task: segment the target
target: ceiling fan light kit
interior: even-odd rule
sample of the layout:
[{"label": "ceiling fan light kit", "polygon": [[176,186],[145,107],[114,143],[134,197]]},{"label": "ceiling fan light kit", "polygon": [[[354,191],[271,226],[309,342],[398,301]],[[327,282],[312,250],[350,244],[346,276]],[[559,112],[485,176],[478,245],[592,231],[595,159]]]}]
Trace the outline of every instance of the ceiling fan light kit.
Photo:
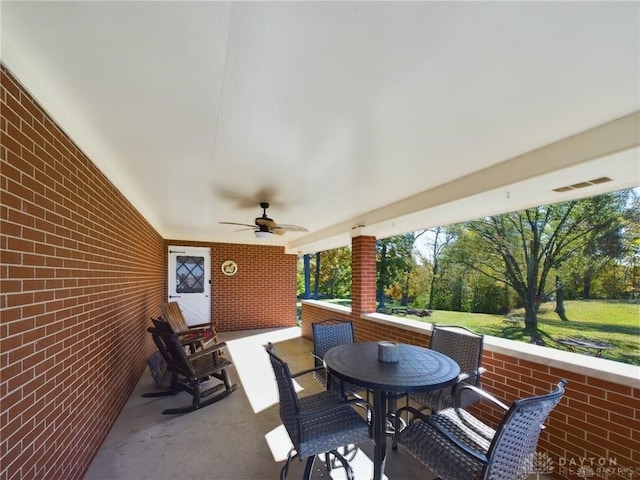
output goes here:
[{"label": "ceiling fan light kit", "polygon": [[255,233],[256,238],[263,239],[267,239],[271,238],[273,234],[271,232],[265,231],[257,230],[253,233]]}]

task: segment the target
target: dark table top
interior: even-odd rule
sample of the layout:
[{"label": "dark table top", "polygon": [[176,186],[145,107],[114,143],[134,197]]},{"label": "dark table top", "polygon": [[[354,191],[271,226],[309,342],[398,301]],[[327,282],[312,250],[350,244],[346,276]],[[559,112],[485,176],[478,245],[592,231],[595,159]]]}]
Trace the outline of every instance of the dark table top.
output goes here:
[{"label": "dark table top", "polygon": [[443,388],[455,383],[460,373],[460,368],[454,360],[436,351],[421,347],[403,344],[398,344],[399,362],[387,363],[378,360],[378,344],[374,342],[357,342],[350,344],[340,345],[329,350],[324,357],[324,363],[329,372],[341,379],[368,388],[394,392],[424,391]]}]

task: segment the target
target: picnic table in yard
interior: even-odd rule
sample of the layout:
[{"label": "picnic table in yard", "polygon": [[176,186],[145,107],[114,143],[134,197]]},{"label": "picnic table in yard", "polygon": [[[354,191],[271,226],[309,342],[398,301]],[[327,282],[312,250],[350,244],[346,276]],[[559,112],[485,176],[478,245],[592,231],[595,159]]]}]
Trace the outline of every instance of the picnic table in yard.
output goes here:
[{"label": "picnic table in yard", "polygon": [[423,309],[415,309],[407,307],[392,307],[389,309],[391,315],[397,314],[410,315],[415,315],[420,317],[424,317],[431,316],[432,311]]},{"label": "picnic table in yard", "polygon": [[592,353],[597,357],[602,357],[605,351],[608,350],[615,349],[616,347],[607,343],[588,340],[577,339],[571,338],[564,338],[557,340],[557,342],[567,347],[568,350],[573,352],[580,351],[579,349],[584,349]]}]

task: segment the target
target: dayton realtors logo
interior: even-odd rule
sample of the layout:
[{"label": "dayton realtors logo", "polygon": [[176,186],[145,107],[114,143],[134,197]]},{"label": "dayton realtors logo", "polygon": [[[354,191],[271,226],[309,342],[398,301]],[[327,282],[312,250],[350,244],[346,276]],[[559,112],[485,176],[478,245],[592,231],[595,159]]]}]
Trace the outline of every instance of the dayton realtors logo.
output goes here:
[{"label": "dayton realtors logo", "polygon": [[595,479],[596,478],[613,479],[640,480],[640,468],[631,468],[620,465],[616,458],[596,457],[560,457],[555,460],[545,453],[536,452],[529,460],[525,467],[527,475],[536,475],[539,480],[542,475],[549,475],[555,472],[565,478]]}]

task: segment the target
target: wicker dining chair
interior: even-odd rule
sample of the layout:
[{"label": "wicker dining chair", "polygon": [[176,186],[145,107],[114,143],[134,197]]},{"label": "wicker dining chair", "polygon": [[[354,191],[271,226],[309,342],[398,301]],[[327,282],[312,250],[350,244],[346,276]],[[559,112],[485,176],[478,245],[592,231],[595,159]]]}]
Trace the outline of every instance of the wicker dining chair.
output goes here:
[{"label": "wicker dining chair", "polygon": [[[354,337],[353,322],[347,321],[329,319],[320,322],[312,323],[312,333],[314,365],[317,367],[323,367],[323,358],[327,351],[336,346],[346,344],[354,343],[355,339]],[[329,386],[345,396],[356,395],[363,390],[363,387],[356,385],[334,378],[331,381]],[[324,368],[319,368],[314,371],[314,379],[326,388],[328,383],[327,373]]]},{"label": "wicker dining chair", "polygon": [[[459,381],[479,387],[481,374],[486,370],[481,366],[484,336],[464,327],[458,326],[441,326],[433,324],[430,348],[446,355],[458,363],[461,370]],[[432,412],[453,406],[452,387],[447,387],[446,389],[433,391],[419,392],[414,392],[409,395],[410,399],[419,404],[419,411],[428,409]],[[465,392],[460,405],[465,408],[478,401],[479,397],[473,392]]]},{"label": "wicker dining chair", "polygon": [[[348,479],[353,480],[353,471],[347,460],[337,449],[359,443],[372,438],[371,426],[356,410],[354,406],[362,407],[372,416],[373,409],[369,403],[361,399],[346,399],[334,390],[328,390],[299,398],[294,387],[293,379],[312,370],[308,370],[292,375],[288,366],[276,353],[272,343],[268,343],[265,347],[270,359],[278,388],[280,417],[289,435],[293,446],[281,471],[281,480],[286,479],[292,458],[307,459],[303,478],[309,480],[316,455],[331,454],[344,466]],[[333,463],[328,460],[325,464],[328,470]]]},{"label": "wicker dining chair", "polygon": [[552,392],[544,395],[517,400],[509,407],[475,386],[459,383],[455,389],[455,402],[459,401],[465,390],[472,390],[495,406],[506,411],[496,431],[462,408],[451,407],[428,416],[411,407],[404,407],[398,411],[410,410],[416,420],[394,437],[393,449],[399,444],[414,457],[438,476],[438,480],[522,480],[531,474],[537,473],[534,468],[535,452],[543,423],[564,394],[565,380],[561,380]]}]

